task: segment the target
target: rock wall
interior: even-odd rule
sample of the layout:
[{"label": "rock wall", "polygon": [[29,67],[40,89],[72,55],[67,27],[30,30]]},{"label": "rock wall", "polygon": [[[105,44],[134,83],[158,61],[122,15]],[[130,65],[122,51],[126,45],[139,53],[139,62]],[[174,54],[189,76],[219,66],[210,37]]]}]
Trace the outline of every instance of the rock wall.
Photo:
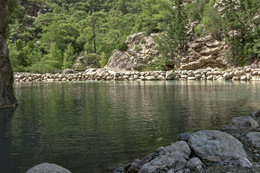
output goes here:
[{"label": "rock wall", "polygon": [[114,51],[109,60],[106,66],[106,68],[110,69],[114,69],[137,70],[141,70],[143,66],[147,65],[152,63],[154,55],[155,56],[159,54],[155,48],[154,38],[156,37],[156,34],[151,34],[151,36],[146,36],[144,32],[140,32],[140,33],[135,34],[128,37],[125,43],[128,45],[128,49],[125,51],[114,50]]},{"label": "rock wall", "polygon": [[194,41],[189,43],[188,54],[187,56],[181,59],[181,63],[180,70],[193,70],[210,67],[214,68],[217,67],[223,69],[227,68],[227,63],[225,55],[225,51],[227,47],[224,42],[221,42],[216,40],[211,37],[211,35],[201,38],[197,39]]},{"label": "rock wall", "polygon": [[[137,70],[141,70],[143,66],[148,65],[155,61],[153,57],[159,56],[159,52],[156,49],[156,45],[154,39],[157,35],[153,34],[150,36],[145,36],[145,33],[141,32],[136,34],[135,34],[128,37],[125,43],[128,45],[128,49],[125,51],[114,50],[114,51],[107,64],[106,68],[111,69],[115,69]],[[180,70],[195,70],[210,67],[214,68],[217,67],[223,69],[227,69],[227,63],[225,53],[227,46],[222,42],[215,40],[209,34],[208,36],[200,38],[188,44],[189,48],[186,56],[181,57],[180,64]]]},{"label": "rock wall", "polygon": [[0,39],[0,108],[14,107],[18,103],[14,95],[13,90],[13,73],[9,59],[9,53],[7,44],[4,38],[6,35],[7,30],[6,30],[8,23],[8,12],[9,14],[8,7],[8,0],[0,0],[0,34],[1,32]]}]

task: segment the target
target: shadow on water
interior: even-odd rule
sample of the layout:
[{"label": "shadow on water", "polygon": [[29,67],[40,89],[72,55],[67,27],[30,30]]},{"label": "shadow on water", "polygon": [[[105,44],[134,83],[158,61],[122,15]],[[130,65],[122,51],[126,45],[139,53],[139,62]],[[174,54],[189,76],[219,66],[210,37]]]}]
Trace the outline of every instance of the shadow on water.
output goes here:
[{"label": "shadow on water", "polygon": [[[15,171],[15,167],[9,164],[14,164],[9,162],[8,163],[9,152],[10,154],[9,143],[9,135],[8,128],[12,119],[13,115],[16,110],[16,108],[13,108],[9,109],[4,109],[0,110],[0,168],[1,168],[0,172],[6,173],[10,171]],[[11,167],[13,167],[13,170],[10,170]]]}]

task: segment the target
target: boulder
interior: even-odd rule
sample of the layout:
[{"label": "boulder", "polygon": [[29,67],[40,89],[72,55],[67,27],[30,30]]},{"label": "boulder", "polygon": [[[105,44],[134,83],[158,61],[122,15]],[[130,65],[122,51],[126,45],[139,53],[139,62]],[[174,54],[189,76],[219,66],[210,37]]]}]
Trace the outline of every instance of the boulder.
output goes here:
[{"label": "boulder", "polygon": [[247,134],[247,136],[249,140],[252,144],[254,146],[258,148],[260,148],[260,132],[251,132]]},{"label": "boulder", "polygon": [[231,128],[238,130],[251,130],[258,127],[258,122],[255,121],[252,117],[248,116],[242,116],[240,117],[236,117],[232,118],[231,122],[230,124]]},{"label": "boulder", "polygon": [[37,165],[28,170],[26,173],[70,173],[72,172],[58,165],[49,163],[43,163],[38,165]]},{"label": "boulder", "polygon": [[187,143],[183,141],[179,141],[179,142],[174,143],[169,146],[165,147],[163,151],[161,152],[160,153],[158,157],[147,163],[141,167],[140,172],[141,173],[151,173],[155,172],[164,168],[168,168],[172,167],[173,171],[181,170],[181,169],[185,168],[186,162],[186,158],[188,158],[191,153],[191,151]]},{"label": "boulder", "polygon": [[209,161],[213,160],[210,158],[218,158],[223,161],[236,160],[247,157],[247,155],[244,149],[243,148],[243,144],[238,140],[232,136],[224,132],[223,132],[216,130],[202,130],[204,131],[199,131],[192,134],[190,136],[188,140],[188,143],[193,151],[195,152],[197,156],[204,160]]}]

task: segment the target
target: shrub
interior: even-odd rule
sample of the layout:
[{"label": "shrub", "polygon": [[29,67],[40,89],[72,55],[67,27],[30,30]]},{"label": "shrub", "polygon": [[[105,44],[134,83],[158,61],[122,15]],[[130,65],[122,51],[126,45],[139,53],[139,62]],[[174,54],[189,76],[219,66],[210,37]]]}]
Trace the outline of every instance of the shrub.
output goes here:
[{"label": "shrub", "polygon": [[122,43],[118,45],[117,48],[118,50],[122,51],[126,51],[128,49],[128,45],[126,43]]}]

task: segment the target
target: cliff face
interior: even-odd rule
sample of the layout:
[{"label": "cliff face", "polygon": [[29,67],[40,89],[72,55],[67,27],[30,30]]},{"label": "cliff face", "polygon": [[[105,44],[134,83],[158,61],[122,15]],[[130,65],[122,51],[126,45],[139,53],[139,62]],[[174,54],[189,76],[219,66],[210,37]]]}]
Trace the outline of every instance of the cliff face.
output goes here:
[{"label": "cliff face", "polygon": [[114,50],[114,51],[108,62],[106,66],[106,68],[111,69],[116,69],[135,70],[141,70],[143,66],[147,65],[152,63],[154,57],[158,55],[158,51],[155,48],[155,44],[154,40],[155,34],[153,34],[150,36],[145,36],[145,32],[139,32],[141,33],[134,34],[128,37],[126,41],[125,42],[129,48],[125,51]]},{"label": "cliff face", "polygon": [[197,39],[194,41],[189,43],[188,45],[189,47],[187,56],[183,57],[182,56],[180,70],[193,70],[205,68],[210,67],[214,68],[217,67],[223,69],[227,68],[227,63],[226,59],[225,51],[227,47],[224,42],[221,42],[214,39],[209,35],[208,36]]},{"label": "cliff face", "polygon": [[[123,52],[115,49],[107,64],[106,68],[111,69],[141,70],[143,66],[148,65],[155,61],[153,57],[159,56],[159,52],[156,49],[156,44],[154,40],[155,34],[153,34],[150,36],[145,36],[145,34],[141,32],[128,37],[125,43],[128,45],[128,49]],[[180,70],[195,70],[210,67],[214,68],[216,67],[224,69],[227,68],[227,63],[226,59],[225,50],[227,46],[222,42],[218,41],[214,39],[209,35],[208,36],[197,39],[193,41],[188,44],[189,48],[186,56],[181,57],[180,64]]]},{"label": "cliff face", "polygon": [[7,44],[4,38],[7,36],[8,15],[9,14],[8,7],[8,0],[0,0],[0,108],[15,107],[18,103],[13,92],[13,73],[9,59],[9,53]]}]

